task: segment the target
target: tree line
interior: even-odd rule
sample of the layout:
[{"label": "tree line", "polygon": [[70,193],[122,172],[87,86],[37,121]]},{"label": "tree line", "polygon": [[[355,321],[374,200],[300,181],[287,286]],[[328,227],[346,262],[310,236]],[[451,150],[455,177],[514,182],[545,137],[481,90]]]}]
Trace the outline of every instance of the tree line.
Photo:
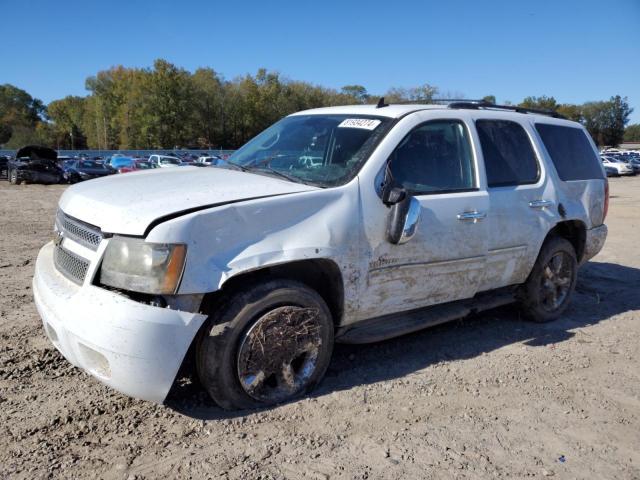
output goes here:
[{"label": "tree line", "polygon": [[[5,148],[17,148],[28,143],[37,143],[60,149],[158,149],[179,147],[235,149],[282,117],[297,111],[324,106],[375,103],[379,95],[371,95],[363,85],[350,85],[335,89],[289,79],[276,72],[259,69],[255,75],[246,75],[228,81],[212,68],[200,68],[191,72],[158,58],[152,68],[128,68],[120,66],[101,71],[86,80],[87,96],[69,96],[53,101],[47,105],[12,84],[0,85],[0,144]],[[589,102],[581,105],[558,104],[553,97],[525,97],[519,106],[552,110],[584,124],[598,145],[617,145],[624,140],[640,142],[640,125],[632,125],[626,128],[631,110],[626,97],[614,96],[605,101]],[[387,102],[430,102],[450,95],[429,84],[408,88],[393,87],[383,94]],[[489,95],[483,99],[495,103],[495,96]]]}]

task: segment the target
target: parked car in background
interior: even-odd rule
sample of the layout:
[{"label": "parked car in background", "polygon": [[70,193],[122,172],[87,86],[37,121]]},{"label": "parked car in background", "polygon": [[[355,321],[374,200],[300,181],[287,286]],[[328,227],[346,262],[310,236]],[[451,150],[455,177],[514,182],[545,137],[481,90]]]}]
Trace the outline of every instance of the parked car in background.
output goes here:
[{"label": "parked car in background", "polygon": [[107,166],[111,166],[112,162],[119,158],[128,158],[130,157],[126,157],[124,154],[116,153],[117,154],[113,154],[104,160],[104,162]]},{"label": "parked car in background", "polygon": [[8,177],[8,171],[7,166],[10,158],[7,156],[0,156],[0,179],[7,179]]},{"label": "parked car in background", "polygon": [[155,168],[148,160],[144,159],[133,159],[129,164],[121,166],[118,170],[118,173],[125,173],[132,172],[140,170],[146,170],[150,169]]},{"label": "parked car in background", "polygon": [[287,401],[307,392],[321,381],[331,360],[334,342],[367,343],[402,335],[479,311],[517,301],[524,315],[537,323],[558,319],[570,304],[580,266],[600,251],[607,236],[608,183],[589,133],[578,123],[514,107],[462,102],[445,105],[391,105],[379,104],[322,108],[289,115],[254,138],[232,155],[227,166],[216,168],[157,170],[71,186],[60,198],[56,221],[56,240],[44,246],[37,257],[33,287],[34,299],[50,341],[71,362],[108,385],[134,397],[163,402],[187,354],[192,351],[201,384],[219,405],[225,408],[255,408]]},{"label": "parked car in background", "polygon": [[103,177],[115,173],[114,170],[95,160],[77,159],[79,160],[68,160],[62,166],[64,179],[68,183],[75,183],[86,180]]},{"label": "parked car in background", "polygon": [[154,167],[161,168],[168,168],[182,166],[185,164],[177,157],[162,155],[154,154],[149,157],[149,161]]},{"label": "parked car in background", "polygon": [[199,157],[194,163],[194,165],[199,166],[219,166],[228,163],[219,156],[214,156],[204,155]]},{"label": "parked car in background", "polygon": [[12,184],[29,183],[55,184],[63,182],[63,171],[57,163],[57,151],[46,147],[35,145],[30,145],[21,148],[16,153],[16,159],[8,161],[7,165],[9,182]]},{"label": "parked car in background", "polygon": [[626,154],[622,154],[614,155],[614,158],[626,164],[632,168],[635,174],[640,173],[640,156],[636,156],[635,154],[628,153]]},{"label": "parked car in background", "polygon": [[607,177],[619,177],[620,175],[617,168],[607,165],[603,165],[604,169]]},{"label": "parked car in background", "polygon": [[628,176],[635,175],[633,167],[622,161],[617,159],[609,155],[605,155],[601,156],[602,160],[603,166],[607,167],[607,166],[615,169],[621,177],[623,175]]},{"label": "parked car in background", "polygon": [[134,162],[134,158],[122,156],[114,157],[112,156],[109,160],[109,162],[107,166],[116,172],[121,168],[130,166]]}]

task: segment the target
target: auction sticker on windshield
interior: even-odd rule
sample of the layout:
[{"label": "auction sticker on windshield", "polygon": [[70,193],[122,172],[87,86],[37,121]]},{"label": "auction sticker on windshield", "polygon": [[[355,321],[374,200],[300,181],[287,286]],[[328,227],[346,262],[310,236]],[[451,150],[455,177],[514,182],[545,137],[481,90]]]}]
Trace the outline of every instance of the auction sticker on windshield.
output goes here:
[{"label": "auction sticker on windshield", "polygon": [[369,130],[374,130],[382,121],[375,119],[371,119],[355,118],[353,119],[346,119],[341,122],[338,126],[340,128],[359,128]]}]

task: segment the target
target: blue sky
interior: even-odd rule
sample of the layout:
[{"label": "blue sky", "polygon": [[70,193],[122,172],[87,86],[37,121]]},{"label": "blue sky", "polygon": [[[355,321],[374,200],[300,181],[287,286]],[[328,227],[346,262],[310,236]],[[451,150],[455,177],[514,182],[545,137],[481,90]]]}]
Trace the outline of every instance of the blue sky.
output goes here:
[{"label": "blue sky", "polygon": [[426,83],[473,98],[494,94],[500,100],[517,102],[528,95],[552,95],[561,103],[605,99],[616,94],[627,96],[635,109],[631,120],[640,124],[640,0],[549,0],[527,1],[507,0],[405,1],[281,1],[275,0],[218,2],[214,1],[68,0],[0,0],[2,16],[2,48],[0,52],[0,83],[12,83],[47,102],[70,94],[85,95],[85,77],[114,65],[145,67],[160,57],[190,70],[208,65],[228,78],[254,72],[262,66],[290,77],[336,88],[349,84],[362,84],[372,93],[380,93],[392,86],[413,86]]}]

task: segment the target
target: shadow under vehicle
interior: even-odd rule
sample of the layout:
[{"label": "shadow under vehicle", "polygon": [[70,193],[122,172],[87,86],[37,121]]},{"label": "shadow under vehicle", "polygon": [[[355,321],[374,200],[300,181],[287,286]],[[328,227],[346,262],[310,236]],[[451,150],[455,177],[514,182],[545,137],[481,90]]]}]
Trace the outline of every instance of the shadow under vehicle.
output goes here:
[{"label": "shadow under vehicle", "polygon": [[40,183],[49,184],[60,183],[63,179],[63,170],[57,165],[57,151],[46,147],[34,145],[30,145],[21,148],[17,151],[15,160],[10,160],[7,165],[9,182],[15,185],[23,182],[28,183]]}]

